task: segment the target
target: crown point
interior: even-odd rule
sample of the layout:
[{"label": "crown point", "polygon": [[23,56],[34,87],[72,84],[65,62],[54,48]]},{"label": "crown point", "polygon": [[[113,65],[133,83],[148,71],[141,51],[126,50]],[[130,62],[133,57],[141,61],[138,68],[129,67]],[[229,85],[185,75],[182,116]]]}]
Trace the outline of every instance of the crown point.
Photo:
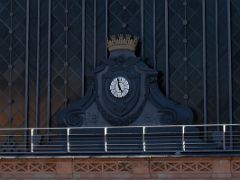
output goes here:
[{"label": "crown point", "polygon": [[136,48],[138,42],[138,38],[137,36],[133,36],[128,34],[118,34],[117,36],[115,35],[111,35],[109,39],[108,38],[107,46],[108,44],[108,49],[111,53],[111,51],[122,50],[127,50],[132,51],[134,52]]}]

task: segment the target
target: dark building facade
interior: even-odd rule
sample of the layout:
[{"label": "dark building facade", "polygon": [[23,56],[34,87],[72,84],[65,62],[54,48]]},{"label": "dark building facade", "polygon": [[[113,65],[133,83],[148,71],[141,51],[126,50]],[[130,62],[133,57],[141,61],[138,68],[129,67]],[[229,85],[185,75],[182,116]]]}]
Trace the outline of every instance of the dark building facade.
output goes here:
[{"label": "dark building facade", "polygon": [[[240,2],[236,0],[121,0],[42,0],[35,1],[24,0],[1,0],[0,5],[0,115],[0,128],[56,127],[56,112],[70,103],[84,96],[93,79],[94,69],[106,60],[109,54],[107,50],[107,39],[110,35],[127,33],[138,36],[140,41],[136,56],[144,58],[147,65],[159,72],[158,78],[160,87],[167,97],[191,108],[194,114],[194,124],[229,124],[240,123]],[[9,139],[2,139],[1,143],[8,143]],[[14,137],[11,141],[17,141]]]}]

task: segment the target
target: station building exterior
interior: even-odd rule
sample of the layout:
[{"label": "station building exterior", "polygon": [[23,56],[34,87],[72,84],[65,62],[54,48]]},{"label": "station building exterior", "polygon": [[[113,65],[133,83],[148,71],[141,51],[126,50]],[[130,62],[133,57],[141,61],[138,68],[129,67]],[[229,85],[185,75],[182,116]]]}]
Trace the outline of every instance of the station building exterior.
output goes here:
[{"label": "station building exterior", "polygon": [[240,0],[35,0],[0,0],[0,174],[0,179],[14,179],[35,178],[62,179],[66,178],[83,179],[240,179],[240,173],[240,25]]}]

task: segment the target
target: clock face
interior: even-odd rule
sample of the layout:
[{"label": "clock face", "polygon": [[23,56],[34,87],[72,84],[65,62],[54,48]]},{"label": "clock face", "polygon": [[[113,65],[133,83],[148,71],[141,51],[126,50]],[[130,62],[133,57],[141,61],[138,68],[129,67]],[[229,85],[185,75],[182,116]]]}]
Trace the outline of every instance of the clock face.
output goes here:
[{"label": "clock face", "polygon": [[113,96],[119,98],[125,97],[128,94],[129,90],[129,84],[127,80],[125,79],[127,78],[121,77],[120,76],[115,78],[114,78],[111,83],[110,86],[110,90]]}]

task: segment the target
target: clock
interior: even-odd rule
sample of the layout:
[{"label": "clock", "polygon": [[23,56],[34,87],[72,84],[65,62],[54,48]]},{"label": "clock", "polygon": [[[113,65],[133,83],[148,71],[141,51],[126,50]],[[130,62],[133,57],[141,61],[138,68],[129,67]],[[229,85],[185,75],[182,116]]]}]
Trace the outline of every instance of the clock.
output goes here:
[{"label": "clock", "polygon": [[109,88],[110,88],[110,90],[113,96],[117,98],[122,98],[126,96],[128,94],[129,90],[129,83],[126,78],[119,76],[120,77],[115,77],[112,81]]}]

